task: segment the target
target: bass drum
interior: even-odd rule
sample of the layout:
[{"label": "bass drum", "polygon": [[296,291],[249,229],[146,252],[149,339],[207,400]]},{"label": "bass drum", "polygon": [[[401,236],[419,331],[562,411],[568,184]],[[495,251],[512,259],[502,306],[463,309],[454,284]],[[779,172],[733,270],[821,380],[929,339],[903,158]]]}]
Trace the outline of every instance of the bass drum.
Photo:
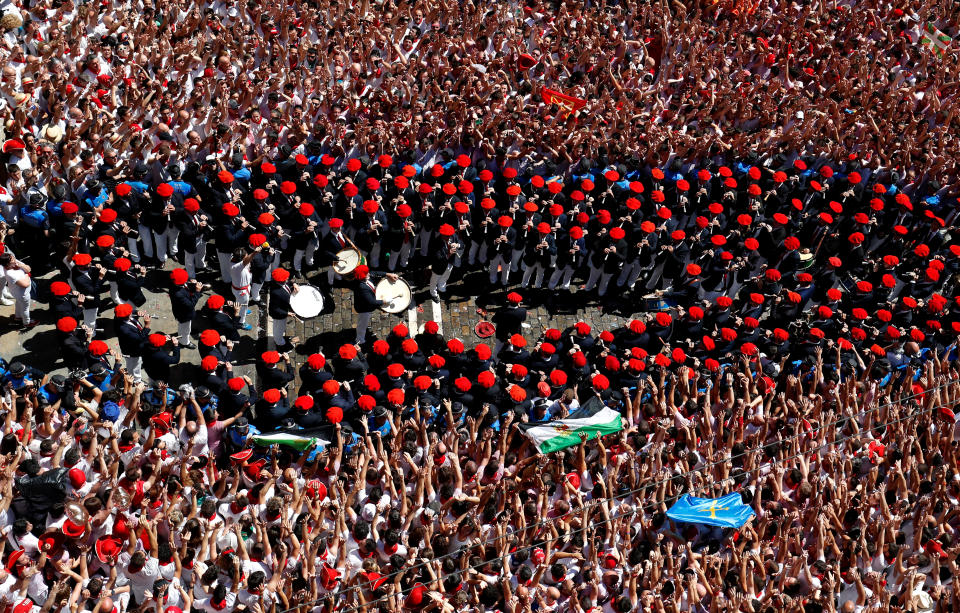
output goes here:
[{"label": "bass drum", "polygon": [[351,273],[360,265],[366,263],[366,258],[361,254],[359,250],[352,248],[347,248],[338,252],[335,260],[332,266],[334,270],[337,274],[344,275]]},{"label": "bass drum", "polygon": [[379,282],[375,288],[375,297],[385,303],[380,309],[388,313],[400,313],[408,309],[412,302],[412,290],[408,283],[401,279],[395,281],[385,278]]},{"label": "bass drum", "polygon": [[315,317],[321,313],[323,309],[323,297],[320,291],[315,287],[307,285],[305,286],[300,286],[297,292],[291,296],[290,303],[291,310],[301,319],[309,319]]}]

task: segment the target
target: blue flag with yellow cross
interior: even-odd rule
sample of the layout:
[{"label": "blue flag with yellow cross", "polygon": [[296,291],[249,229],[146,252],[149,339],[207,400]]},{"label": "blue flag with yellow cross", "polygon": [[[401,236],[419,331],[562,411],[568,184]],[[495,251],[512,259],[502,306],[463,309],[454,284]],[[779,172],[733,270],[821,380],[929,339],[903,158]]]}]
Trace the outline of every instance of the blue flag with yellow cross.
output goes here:
[{"label": "blue flag with yellow cross", "polygon": [[745,524],[754,514],[753,508],[744,504],[739,493],[735,492],[726,496],[716,499],[700,498],[687,494],[681,497],[667,512],[667,517],[676,522],[694,523],[731,528],[738,528]]}]

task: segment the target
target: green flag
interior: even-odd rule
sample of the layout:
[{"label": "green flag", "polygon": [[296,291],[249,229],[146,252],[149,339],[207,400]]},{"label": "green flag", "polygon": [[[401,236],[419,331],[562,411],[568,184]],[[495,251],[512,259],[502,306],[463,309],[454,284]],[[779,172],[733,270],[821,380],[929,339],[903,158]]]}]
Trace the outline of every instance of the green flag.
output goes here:
[{"label": "green flag", "polygon": [[621,431],[623,427],[621,415],[616,411],[607,407],[597,397],[592,397],[581,407],[573,412],[567,418],[540,422],[525,423],[519,426],[522,433],[532,441],[540,452],[545,454],[581,444],[580,433],[586,435],[588,439],[593,438],[598,432],[603,436]]}]

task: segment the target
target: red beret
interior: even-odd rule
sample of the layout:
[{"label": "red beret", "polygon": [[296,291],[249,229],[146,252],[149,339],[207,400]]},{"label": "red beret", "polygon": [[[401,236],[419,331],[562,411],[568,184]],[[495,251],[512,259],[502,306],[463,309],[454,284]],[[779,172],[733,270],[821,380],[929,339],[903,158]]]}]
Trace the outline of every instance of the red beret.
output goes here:
[{"label": "red beret", "polygon": [[365,394],[360,396],[357,400],[358,407],[363,411],[368,412],[372,410],[376,406],[376,401],[374,397],[367,394]]},{"label": "red beret", "polygon": [[338,406],[332,406],[327,409],[326,414],[327,419],[334,424],[340,423],[343,419],[343,409]]},{"label": "red beret", "polygon": [[203,331],[202,331],[199,338],[202,345],[210,347],[217,345],[220,341],[220,335],[218,331],[213,329],[208,329]]},{"label": "red beret", "polygon": [[486,370],[479,373],[477,378],[478,384],[485,388],[489,388],[493,386],[495,382],[495,374],[488,370]]},{"label": "red beret", "polygon": [[219,309],[223,307],[225,303],[225,298],[218,294],[213,294],[208,298],[206,302],[206,306],[211,309],[215,310]]}]

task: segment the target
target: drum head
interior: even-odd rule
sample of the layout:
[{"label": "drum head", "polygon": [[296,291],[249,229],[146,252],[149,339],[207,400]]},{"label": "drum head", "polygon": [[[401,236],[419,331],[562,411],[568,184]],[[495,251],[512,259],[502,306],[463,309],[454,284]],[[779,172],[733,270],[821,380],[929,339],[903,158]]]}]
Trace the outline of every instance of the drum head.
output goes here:
[{"label": "drum head", "polygon": [[312,318],[320,314],[323,308],[323,298],[321,293],[317,288],[308,285],[306,286],[300,286],[297,292],[291,297],[290,302],[291,309],[296,315],[302,319]]},{"label": "drum head", "polygon": [[377,285],[375,289],[375,296],[386,303],[381,309],[389,313],[399,313],[407,309],[410,305],[412,301],[412,291],[409,285],[404,280],[400,279],[394,282],[384,277]]},{"label": "drum head", "polygon": [[336,259],[333,264],[333,268],[336,273],[343,275],[350,273],[362,262],[362,255],[355,249],[349,248],[337,252]]}]

